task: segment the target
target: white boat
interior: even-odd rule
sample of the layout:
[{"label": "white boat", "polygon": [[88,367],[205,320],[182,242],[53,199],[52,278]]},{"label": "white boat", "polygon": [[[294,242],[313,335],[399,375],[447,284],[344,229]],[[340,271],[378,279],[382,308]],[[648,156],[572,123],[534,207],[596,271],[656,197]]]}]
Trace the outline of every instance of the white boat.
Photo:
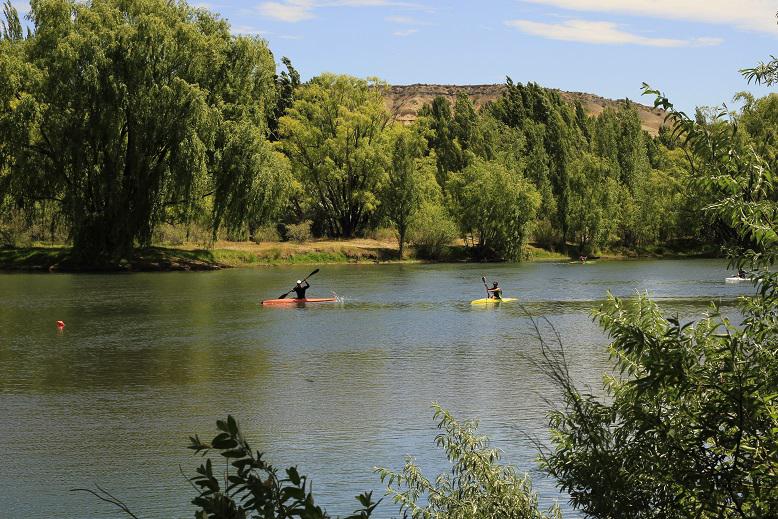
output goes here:
[{"label": "white boat", "polygon": [[749,281],[753,281],[753,278],[747,277],[742,278],[737,276],[735,277],[729,277],[725,278],[725,282],[728,283],[736,283]]}]

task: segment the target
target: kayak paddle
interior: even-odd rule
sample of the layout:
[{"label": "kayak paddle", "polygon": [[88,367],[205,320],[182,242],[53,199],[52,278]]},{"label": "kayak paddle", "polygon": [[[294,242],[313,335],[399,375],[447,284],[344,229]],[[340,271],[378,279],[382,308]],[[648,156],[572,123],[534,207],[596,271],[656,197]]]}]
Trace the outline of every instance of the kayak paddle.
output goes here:
[{"label": "kayak paddle", "polygon": [[[320,269],[318,268],[313,271],[301,281],[303,282],[307,281],[307,279],[318,273]],[[285,299],[294,289],[295,288],[292,289],[286,293],[278,297],[278,299]]]},{"label": "kayak paddle", "polygon": [[485,286],[487,299],[489,298],[489,291],[485,276],[482,276],[482,281],[484,285]]}]

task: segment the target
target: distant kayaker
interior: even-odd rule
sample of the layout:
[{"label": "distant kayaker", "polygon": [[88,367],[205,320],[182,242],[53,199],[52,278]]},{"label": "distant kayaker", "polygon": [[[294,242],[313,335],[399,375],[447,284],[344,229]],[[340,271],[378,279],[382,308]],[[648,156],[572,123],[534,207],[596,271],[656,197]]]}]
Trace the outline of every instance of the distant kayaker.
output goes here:
[{"label": "distant kayaker", "polygon": [[499,286],[498,282],[496,281],[495,281],[492,288],[487,288],[487,292],[490,294],[489,297],[491,299],[502,299],[502,290]]},{"label": "distant kayaker", "polygon": [[745,270],[741,268],[739,269],[738,270],[738,277],[742,279],[745,279],[747,276],[747,274]]},{"label": "distant kayaker", "polygon": [[296,299],[305,299],[306,290],[310,287],[310,285],[307,280],[304,281],[305,285],[303,285],[303,281],[297,280],[296,284],[293,290],[296,294]]}]

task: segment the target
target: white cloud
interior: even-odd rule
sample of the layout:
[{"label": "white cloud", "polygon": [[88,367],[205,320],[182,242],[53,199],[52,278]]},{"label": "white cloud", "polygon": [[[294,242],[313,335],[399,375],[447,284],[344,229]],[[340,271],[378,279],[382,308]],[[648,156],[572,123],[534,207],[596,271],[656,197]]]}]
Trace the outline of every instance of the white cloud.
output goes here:
[{"label": "white cloud", "polygon": [[293,23],[309,19],[314,17],[312,10],[314,6],[313,2],[305,0],[288,0],[282,3],[280,2],[264,2],[258,6],[259,12],[264,16],[278,20]]},{"label": "white cloud", "polygon": [[430,23],[412,17],[406,16],[388,16],[384,18],[388,22],[401,25],[422,26],[430,25]]},{"label": "white cloud", "polygon": [[699,37],[692,40],[692,45],[695,46],[700,47],[715,46],[719,45],[723,42],[723,38],[711,37]]},{"label": "white cloud", "polygon": [[268,35],[267,31],[261,30],[251,26],[243,25],[239,25],[237,26],[231,26],[231,33],[239,35]]},{"label": "white cloud", "polygon": [[269,1],[263,2],[257,6],[258,11],[264,16],[281,21],[292,23],[310,19],[315,17],[314,10],[320,8],[345,7],[391,7],[414,10],[432,11],[432,9],[420,4],[408,2],[389,0],[283,0],[279,1]]},{"label": "white cloud", "polygon": [[665,38],[654,38],[628,32],[621,29],[614,23],[602,21],[570,20],[560,23],[551,24],[524,20],[508,20],[505,24],[528,34],[545,38],[557,40],[609,45],[626,44],[660,47],[707,46],[720,44],[722,40],[715,38],[699,38],[690,40]]},{"label": "white cloud", "polygon": [[401,37],[406,37],[418,32],[418,29],[406,29],[402,30],[399,30],[392,33],[394,36]]},{"label": "white cloud", "polygon": [[775,16],[778,9],[775,0],[603,0],[522,0],[526,2],[552,6],[577,11],[614,13],[645,16],[663,19],[680,20],[718,24],[734,26],[740,29],[778,34],[778,27]]}]

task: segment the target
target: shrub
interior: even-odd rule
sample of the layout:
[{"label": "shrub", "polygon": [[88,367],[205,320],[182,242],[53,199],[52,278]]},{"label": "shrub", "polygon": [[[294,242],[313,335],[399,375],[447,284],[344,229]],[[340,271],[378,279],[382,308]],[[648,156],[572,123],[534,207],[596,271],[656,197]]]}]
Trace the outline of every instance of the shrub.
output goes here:
[{"label": "shrub", "polygon": [[300,243],[304,243],[312,238],[311,229],[312,222],[309,219],[298,224],[286,224],[286,236],[288,240]]},{"label": "shrub", "polygon": [[533,491],[529,476],[518,474],[512,466],[499,464],[499,450],[490,447],[488,437],[477,435],[477,421],[459,422],[437,404],[433,404],[434,418],[439,420],[438,427],[442,432],[435,437],[435,444],[444,451],[451,465],[450,474],[441,474],[432,479],[427,479],[412,458],[407,458],[401,473],[382,468],[374,469],[387,486],[387,493],[400,508],[405,517],[418,518],[474,519],[523,519],[562,518],[557,505],[544,513],[539,510],[537,496]]},{"label": "shrub", "polygon": [[416,248],[417,257],[428,259],[441,259],[449,244],[458,236],[456,225],[443,207],[432,203],[425,203],[414,216],[409,231],[409,240]]},{"label": "shrub", "polygon": [[19,244],[20,238],[20,228],[12,222],[4,222],[0,221],[0,248],[15,248]]},{"label": "shrub", "polygon": [[153,238],[154,243],[177,246],[178,245],[182,245],[186,240],[186,229],[182,226],[176,226],[168,223],[164,223],[157,226],[154,231]]},{"label": "shrub", "polygon": [[534,240],[541,248],[553,250],[562,240],[561,235],[548,218],[543,218],[536,223],[534,231]]},{"label": "shrub", "polygon": [[265,226],[255,229],[251,238],[252,241],[257,244],[271,242],[278,242],[282,239],[275,225],[270,226]]},{"label": "shrub", "polygon": [[[190,437],[190,449],[205,456],[213,449],[220,454],[220,461],[226,460],[235,471],[226,476],[221,472],[214,473],[213,463],[209,458],[196,470],[197,475],[190,479],[200,490],[200,494],[191,501],[199,508],[195,515],[199,519],[233,519],[253,517],[260,518],[289,519],[300,517],[308,519],[326,519],[330,517],[323,509],[316,505],[306,476],[300,474],[295,466],[285,470],[286,477],[280,477],[277,469],[262,459],[263,454],[252,450],[233,416],[228,416],[226,421],[217,420],[218,433],[210,443],[202,442],[197,435]],[[372,492],[366,492],[356,497],[363,507],[344,519],[368,519],[379,502],[372,502]]]},{"label": "shrub", "polygon": [[397,231],[391,228],[384,227],[380,227],[373,230],[369,235],[369,237],[377,241],[384,242],[397,242],[398,240]]}]

